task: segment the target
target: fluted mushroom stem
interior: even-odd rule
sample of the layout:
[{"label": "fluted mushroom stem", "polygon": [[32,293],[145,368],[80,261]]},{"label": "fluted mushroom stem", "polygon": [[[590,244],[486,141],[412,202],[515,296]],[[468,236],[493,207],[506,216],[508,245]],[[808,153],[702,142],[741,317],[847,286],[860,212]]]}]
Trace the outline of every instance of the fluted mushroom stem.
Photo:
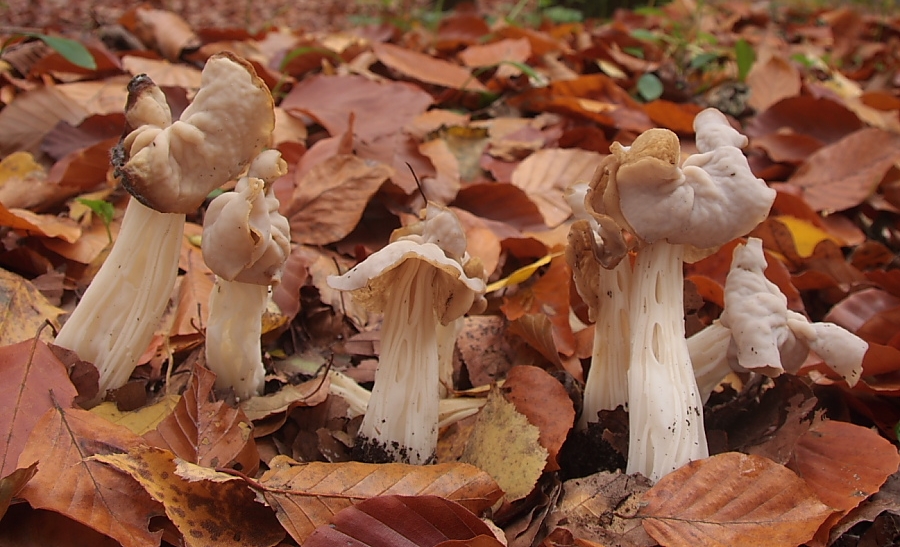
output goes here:
[{"label": "fluted mushroom stem", "polygon": [[630,355],[629,299],[632,282],[631,264],[626,256],[613,270],[599,268],[598,291],[599,308],[596,318],[592,358],[584,390],[583,411],[577,427],[586,428],[588,423],[596,421],[599,410],[614,410],[619,404],[627,409],[628,397],[628,370]]},{"label": "fluted mushroom stem", "polygon": [[206,349],[207,367],[217,375],[216,387],[222,389],[233,387],[237,398],[244,400],[263,392],[265,373],[260,346],[261,330],[261,318],[265,310],[268,296],[268,286],[217,279],[209,300],[209,322],[207,329]]},{"label": "fluted mushroom stem", "polygon": [[717,320],[708,326],[687,339],[688,348],[701,400],[705,403],[712,392],[732,370],[729,361],[727,353],[731,340],[731,331]]},{"label": "fluted mushroom stem", "polygon": [[177,266],[186,215],[157,212],[132,198],[127,206],[114,246],[76,308],[58,334],[55,343],[73,351],[83,360],[92,362],[100,372],[98,401],[109,389],[119,388],[127,382],[139,359],[146,350],[166,308],[177,276]]},{"label": "fluted mushroom stem", "polygon": [[685,337],[683,313],[683,246],[657,241],[640,250],[634,268],[631,326],[633,338],[629,371],[629,407],[630,437],[627,473],[639,472],[654,481],[691,461],[708,457],[708,451],[703,422],[703,410]]},{"label": "fluted mushroom stem", "polygon": [[367,446],[372,455],[381,451],[393,461],[415,464],[426,464],[434,459],[437,441],[439,386],[439,364],[437,334],[439,322],[436,315],[433,296],[437,269],[419,260],[405,260],[398,268],[392,293],[403,296],[386,299],[381,336],[381,352],[373,391],[359,433],[363,446]]}]

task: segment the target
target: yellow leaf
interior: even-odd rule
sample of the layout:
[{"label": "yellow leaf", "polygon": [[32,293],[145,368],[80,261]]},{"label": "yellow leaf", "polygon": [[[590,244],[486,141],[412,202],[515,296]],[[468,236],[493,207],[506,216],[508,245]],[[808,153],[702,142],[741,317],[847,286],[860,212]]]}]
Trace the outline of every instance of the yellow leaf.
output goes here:
[{"label": "yellow leaf", "polygon": [[785,215],[780,215],[773,218],[786,227],[791,233],[797,253],[800,257],[805,258],[812,256],[817,245],[822,241],[829,240],[841,246],[844,243],[810,222],[796,217]]},{"label": "yellow leaf", "polygon": [[[58,327],[57,318],[64,312],[52,304],[26,279],[6,270],[0,269],[0,346],[11,345],[15,343],[34,338],[46,321]],[[46,341],[53,340],[49,329],[44,329],[41,338]]]},{"label": "yellow leaf", "polygon": [[21,151],[17,151],[4,158],[0,163],[0,187],[10,183],[24,183],[34,180],[43,180],[45,176],[44,168],[34,160],[33,156],[29,152]]},{"label": "yellow leaf", "polygon": [[119,410],[114,402],[104,402],[89,411],[101,417],[108,421],[125,427],[137,435],[142,435],[156,428],[159,423],[172,412],[180,399],[178,395],[168,395],[153,405],[146,406],[134,411],[124,412]]},{"label": "yellow leaf", "polygon": [[550,263],[552,259],[562,255],[562,251],[546,255],[533,263],[518,269],[507,277],[490,284],[486,287],[486,292],[491,292],[514,285],[520,284],[527,280],[540,268]]},{"label": "yellow leaf", "polygon": [[488,473],[505,493],[505,498],[510,501],[522,498],[530,493],[543,471],[548,457],[548,452],[539,442],[540,430],[529,422],[525,416],[517,411],[515,405],[507,401],[496,387],[490,393],[486,403],[478,417],[475,425],[460,461],[471,464]]}]

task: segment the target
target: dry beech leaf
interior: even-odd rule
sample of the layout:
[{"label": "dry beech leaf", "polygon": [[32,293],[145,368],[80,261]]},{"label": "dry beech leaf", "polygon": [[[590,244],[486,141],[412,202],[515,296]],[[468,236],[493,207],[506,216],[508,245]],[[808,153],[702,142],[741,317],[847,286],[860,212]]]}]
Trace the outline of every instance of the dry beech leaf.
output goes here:
[{"label": "dry beech leaf", "polygon": [[19,494],[35,508],[49,509],[62,514],[120,542],[125,547],[142,547],[159,544],[162,531],[150,532],[147,527],[151,518],[162,514],[162,508],[151,499],[139,484],[113,469],[90,458],[93,456],[127,451],[141,445],[142,439],[124,427],[112,424],[89,412],[77,409],[64,409],[57,406],[46,412],[36,425],[19,459],[20,468],[38,461],[38,472]]},{"label": "dry beech leaf", "polygon": [[466,69],[458,65],[421,53],[387,43],[375,43],[372,48],[379,61],[402,74],[426,83],[461,90],[479,92],[486,92],[487,88]]},{"label": "dry beech leaf", "polygon": [[77,126],[88,114],[80,102],[74,101],[62,93],[57,86],[44,86],[37,89],[23,93],[0,111],[0,156],[5,157],[17,151],[29,152],[36,156],[40,153],[40,147],[43,137],[61,121]]},{"label": "dry beech leaf", "polygon": [[873,193],[886,173],[900,158],[900,136],[875,128],[866,128],[855,132],[833,144],[825,146],[808,157],[806,161],[787,182],[800,190],[804,198],[815,211],[841,211],[860,204]]},{"label": "dry beech leaf", "polygon": [[538,480],[547,462],[548,452],[539,442],[540,430],[529,422],[525,416],[516,410],[515,405],[507,401],[495,387],[488,396],[485,406],[481,409],[461,459],[483,470],[495,479],[500,488],[504,491],[506,500],[511,501],[523,498],[531,492]]},{"label": "dry beech leaf", "polygon": [[[5,346],[32,339],[36,336],[46,322],[56,325],[58,317],[64,312],[50,303],[28,280],[4,269],[0,268],[0,319],[0,346]],[[41,338],[50,341],[52,337],[50,328],[41,332]]]},{"label": "dry beech leaf", "polygon": [[478,543],[478,547],[503,546],[492,535],[490,528],[474,514],[455,502],[435,496],[409,496],[387,495],[372,498],[346,508],[336,514],[329,525],[320,526],[303,543],[304,547],[332,547],[336,545],[410,547],[434,547],[448,541],[467,541],[479,536],[490,537],[494,542]]},{"label": "dry beech leaf", "polygon": [[291,225],[291,235],[294,242],[315,245],[322,245],[341,240],[353,230],[361,218],[370,198],[392,174],[393,170],[385,164],[367,161],[355,156],[340,154],[332,157],[312,167],[299,182],[290,201],[284,208]]},{"label": "dry beech leaf", "polygon": [[180,459],[206,467],[232,467],[252,477],[259,467],[259,457],[252,434],[252,423],[241,410],[229,407],[222,401],[214,401],[213,391],[215,380],[215,373],[195,364],[189,386],[171,414],[157,425],[156,429],[144,434],[144,438],[152,445],[172,451]]},{"label": "dry beech leaf", "polygon": [[690,135],[694,134],[693,123],[696,116],[702,109],[699,105],[692,103],[676,103],[660,99],[657,99],[644,105],[644,109],[653,121],[661,127],[669,129],[676,133],[683,135]]},{"label": "dry beech leaf", "polygon": [[142,435],[156,428],[160,422],[172,413],[181,398],[177,395],[167,395],[155,403],[132,411],[119,411],[115,402],[109,401],[104,402],[90,409],[90,412],[99,416],[112,423],[123,426],[138,435]]},{"label": "dry beech leaf", "polygon": [[506,381],[501,389],[507,400],[515,405],[516,410],[525,416],[530,423],[539,428],[539,443],[549,452],[545,471],[555,471],[560,469],[556,459],[560,449],[574,423],[575,413],[573,404],[564,386],[543,369],[533,366],[520,365],[512,368],[508,373]]},{"label": "dry beech leaf", "polygon": [[254,492],[245,480],[180,460],[166,450],[140,445],[126,454],[97,455],[92,459],[99,465],[106,464],[111,472],[115,469],[129,475],[142,486],[153,499],[163,504],[166,514],[183,536],[185,547],[269,547],[277,544],[284,538],[284,532],[271,509],[256,501]]},{"label": "dry beech leaf", "polygon": [[825,144],[831,144],[862,128],[863,124],[854,113],[838,102],[829,98],[820,98],[805,95],[783,99],[752,118],[745,127],[746,135],[753,138],[773,133],[789,131],[805,135]]},{"label": "dry beech leaf", "polygon": [[500,40],[487,44],[471,45],[457,55],[466,67],[484,67],[498,65],[503,62],[514,62],[525,63],[531,55],[531,46],[526,38]]},{"label": "dry beech leaf", "polygon": [[[26,467],[18,468],[10,473],[0,475],[0,506],[0,521],[10,507],[11,500],[18,495],[18,494],[37,472],[37,464],[36,462]],[[0,539],[1,544],[3,539]]]},{"label": "dry beech leaf", "polygon": [[472,386],[482,386],[490,384],[502,378],[514,362],[515,354],[506,330],[506,322],[501,316],[487,315],[465,316],[463,329],[457,339],[457,345]]},{"label": "dry beech leaf", "polygon": [[306,78],[292,89],[281,103],[281,108],[289,112],[305,113],[311,116],[334,137],[347,132],[350,115],[355,113],[354,136],[364,142],[395,133],[426,111],[433,101],[432,97],[418,86],[401,82],[375,82],[360,76],[331,76],[317,75]]},{"label": "dry beech leaf", "polygon": [[0,347],[0,376],[3,380],[0,384],[0,424],[0,436],[4,441],[0,446],[0,478],[16,470],[19,456],[25,446],[30,434],[44,414],[56,404],[66,407],[71,407],[77,393],[69,378],[67,369],[45,343],[32,339]]},{"label": "dry beech leaf", "polygon": [[563,492],[556,507],[549,515],[546,522],[548,529],[559,527],[570,531],[574,537],[598,540],[604,545],[616,545],[622,547],[653,547],[656,543],[643,528],[639,519],[629,518],[634,515],[640,505],[642,494],[650,489],[651,485],[650,481],[640,475],[625,475],[621,473],[600,472],[586,477],[566,481],[563,485]]},{"label": "dry beech leaf", "polygon": [[277,392],[269,395],[253,397],[242,402],[241,409],[251,421],[260,420],[277,413],[287,412],[293,408],[305,406],[315,406],[325,401],[329,393],[329,379],[315,378],[298,385],[285,385]]},{"label": "dry beech leaf", "polygon": [[0,204],[0,226],[11,228],[28,235],[34,235],[52,238],[59,238],[70,243],[75,242],[81,235],[82,231],[76,222],[68,218],[47,214],[39,214],[23,209],[8,209]]},{"label": "dry beech leaf", "polygon": [[191,244],[184,237],[180,262],[180,268],[186,270],[178,285],[177,298],[171,326],[168,331],[170,337],[183,336],[191,336],[202,337],[203,331],[208,323],[209,307],[209,298],[215,283],[215,276],[206,265],[203,259],[201,249]]},{"label": "dry beech leaf", "polygon": [[200,39],[193,31],[190,26],[182,17],[175,13],[167,10],[155,9],[142,5],[137,8],[134,15],[136,25],[134,32],[144,43],[156,47],[167,60],[174,62],[178,61],[185,49],[197,49],[202,43]]},{"label": "dry beech leaf", "polygon": [[802,479],[786,468],[766,458],[733,452],[729,452],[693,462],[665,476],[645,494],[642,501],[646,504],[636,516],[644,519],[643,526],[652,537],[667,547],[696,547],[734,545],[758,547],[779,547],[799,545],[811,539],[821,523],[831,514],[832,510],[818,499]]},{"label": "dry beech leaf", "polygon": [[61,514],[52,511],[33,509],[25,503],[11,505],[6,516],[0,523],[0,545],[20,547],[47,547],[54,546],[77,547],[121,547],[121,543]]},{"label": "dry beech leaf", "polygon": [[589,181],[603,158],[599,153],[575,149],[556,149],[540,150],[530,155],[514,170],[511,180],[512,184],[522,189],[537,206],[541,213],[547,226],[553,228],[560,224],[570,216],[572,212],[565,199],[564,190],[573,183],[579,181]]},{"label": "dry beech leaf", "polygon": [[787,466],[803,478],[819,499],[838,511],[846,512],[858,505],[870,495],[878,491],[887,478],[898,470],[900,459],[897,450],[889,441],[870,429],[849,423],[829,420],[815,422],[806,433],[798,440]]},{"label": "dry beech leaf", "polygon": [[770,133],[752,139],[751,143],[752,147],[762,149],[773,162],[781,162],[799,165],[823,145],[822,142],[810,136],[799,133]]},{"label": "dry beech leaf", "polygon": [[749,106],[758,111],[763,111],[783,99],[799,95],[802,83],[799,71],[791,61],[778,54],[773,54],[764,59],[758,60],[752,67],[747,75],[746,82],[750,89]]},{"label": "dry beech leaf", "polygon": [[200,70],[192,66],[180,63],[174,64],[167,61],[127,55],[122,58],[123,68],[132,75],[147,74],[155,84],[161,87],[178,87],[193,90],[198,89],[201,83]]},{"label": "dry beech leaf", "polygon": [[461,463],[452,463],[429,466],[417,466],[402,464],[368,464],[355,462],[337,463],[312,462],[292,466],[287,458],[277,457],[269,462],[270,468],[259,480],[258,486],[269,505],[275,508],[279,520],[291,536],[301,545],[317,526],[329,523],[338,511],[369,498],[386,495],[432,495],[458,502],[471,512],[481,513],[502,496],[498,486],[489,475],[473,466]]}]

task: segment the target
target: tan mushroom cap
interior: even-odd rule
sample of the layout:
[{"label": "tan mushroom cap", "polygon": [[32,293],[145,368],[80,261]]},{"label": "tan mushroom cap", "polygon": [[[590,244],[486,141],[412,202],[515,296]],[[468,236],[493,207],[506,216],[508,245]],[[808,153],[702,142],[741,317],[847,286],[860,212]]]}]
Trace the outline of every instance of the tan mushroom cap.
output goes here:
[{"label": "tan mushroom cap", "polygon": [[215,274],[226,280],[259,285],[272,285],[280,282],[284,264],[290,252],[290,226],[288,220],[278,212],[279,202],[267,189],[276,178],[286,172],[287,166],[277,150],[267,150],[259,155],[252,163],[248,175],[240,179],[233,192],[227,192],[215,198],[207,209],[202,239],[202,249],[205,262]]},{"label": "tan mushroom cap", "polygon": [[[239,175],[247,165],[268,143],[274,127],[274,103],[268,89],[249,63],[233,54],[225,52],[210,57],[202,72],[200,89],[179,120],[164,128],[159,126],[165,100],[155,85],[145,85],[140,95],[150,94],[129,104],[131,108],[139,107],[148,113],[136,116],[125,115],[130,119],[147,120],[124,138],[116,155],[123,186],[143,204],[161,212],[186,214],[196,210],[211,191]],[[143,76],[141,81],[150,79]]]}]

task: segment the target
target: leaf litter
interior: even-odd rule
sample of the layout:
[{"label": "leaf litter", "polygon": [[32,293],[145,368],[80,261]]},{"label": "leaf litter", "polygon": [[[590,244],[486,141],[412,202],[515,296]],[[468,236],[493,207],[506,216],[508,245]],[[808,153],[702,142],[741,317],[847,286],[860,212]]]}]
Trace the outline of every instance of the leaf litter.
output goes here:
[{"label": "leaf litter", "polygon": [[[442,13],[434,25],[412,15],[334,30],[271,26],[254,31],[203,28],[172,11],[139,7],[120,17],[121,43],[46,35],[10,35],[0,85],[0,220],[3,310],[3,431],[0,543],[19,539],[12,518],[30,528],[35,541],[54,538],[44,521],[121,545],[296,544],[335,532],[357,539],[371,518],[384,533],[401,511],[412,511],[444,534],[411,539],[411,544],[496,545],[497,540],[477,517],[496,520],[510,545],[832,545],[871,545],[900,515],[895,494],[900,357],[898,175],[897,63],[889,51],[899,23],[891,13],[789,3],[765,9],[741,3],[701,4],[680,0],[660,8],[617,12],[611,19],[563,23],[535,10],[530,21],[504,21],[489,1],[479,10]],[[587,432],[573,432],[593,330],[561,253],[572,212],[562,193],[572,182],[589,179],[614,140],[628,145],[639,132],[658,125],[680,134],[685,153],[693,152],[691,120],[705,105],[719,108],[750,136],[749,165],[780,193],[770,216],[751,235],[763,239],[770,278],[788,296],[790,309],[843,325],[870,344],[861,381],[852,388],[831,374],[813,354],[795,376],[766,381],[739,374],[718,388],[705,408],[711,458],[693,462],[653,484],[615,471],[627,450],[624,410],[604,411]],[[76,198],[108,201],[115,213],[107,226],[114,237],[126,201],[105,159],[121,130],[126,82],[141,71],[163,86],[176,113],[199,86],[198,65],[223,48],[247,57],[274,93],[278,109],[275,142],[290,168],[273,186],[293,230],[292,253],[262,339],[268,370],[266,393],[237,405],[230,393],[214,390],[201,356],[211,278],[193,241],[203,213],[190,216],[171,310],[128,385],[142,392],[138,410],[113,410],[114,401],[86,413],[76,405],[92,398],[90,366],[34,340],[42,324],[62,321],[106,254],[105,222],[74,207]],[[328,286],[326,276],[342,273],[385,245],[391,230],[411,225],[427,199],[453,207],[491,282],[487,311],[466,317],[452,356],[451,398],[488,397],[479,414],[443,428],[443,464],[425,467],[349,462],[359,420],[347,412],[356,403],[331,394],[325,366],[346,372],[368,387],[380,350],[380,320]],[[687,313],[702,328],[721,314],[722,290],[734,242],[687,269],[699,299]],[[468,523],[465,534],[447,527],[450,512]],[[82,44],[97,65],[83,63]]]}]

